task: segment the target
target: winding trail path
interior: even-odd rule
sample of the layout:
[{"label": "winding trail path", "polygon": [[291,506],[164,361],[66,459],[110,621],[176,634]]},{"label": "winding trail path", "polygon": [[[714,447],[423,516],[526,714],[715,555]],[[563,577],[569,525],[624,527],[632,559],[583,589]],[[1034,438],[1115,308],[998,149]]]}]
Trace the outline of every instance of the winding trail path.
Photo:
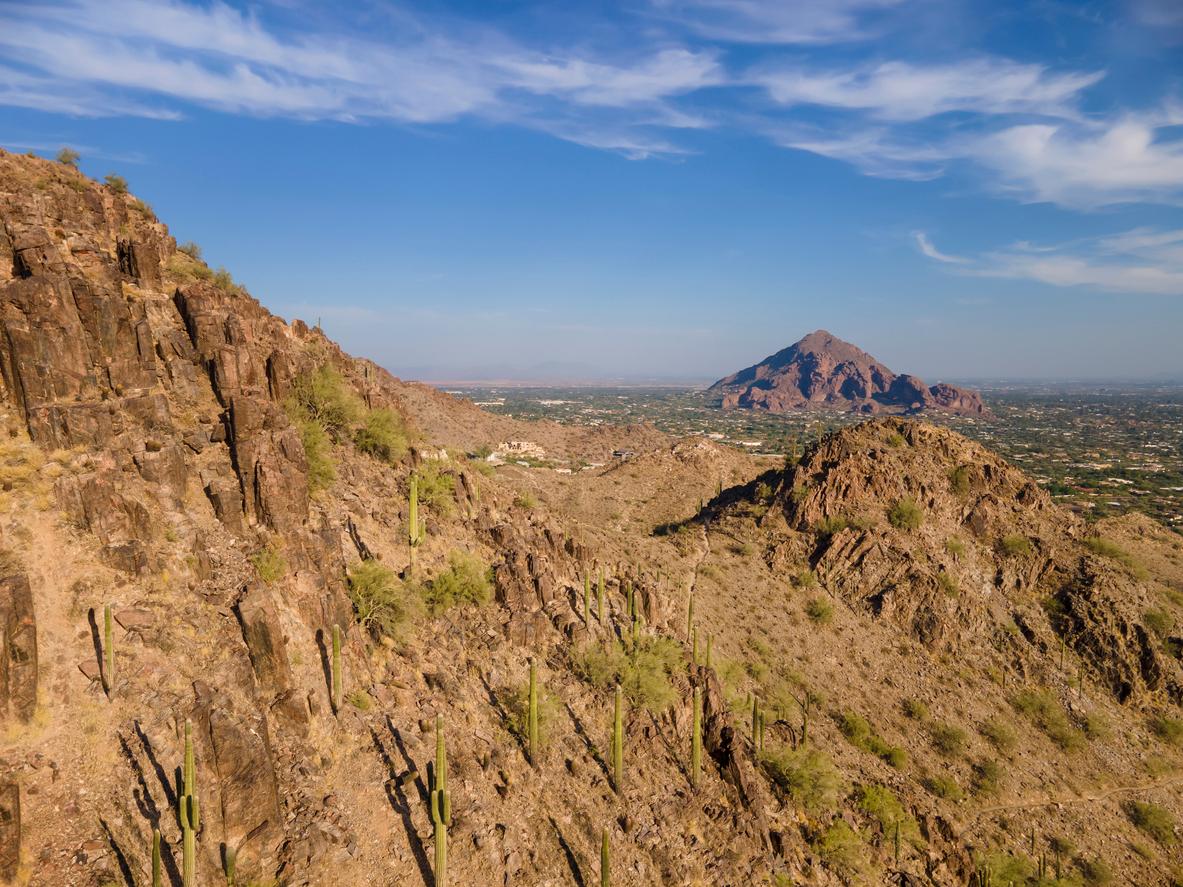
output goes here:
[{"label": "winding trail path", "polygon": [[1076,804],[1087,804],[1100,802],[1119,795],[1153,791],[1177,785],[1183,784],[1183,775],[1135,785],[1119,786],[1097,794],[1062,798],[1048,798],[1036,801],[1021,801],[1013,803],[995,805],[979,808],[967,830],[975,828],[984,817],[990,814],[1007,810],[1026,809]]}]

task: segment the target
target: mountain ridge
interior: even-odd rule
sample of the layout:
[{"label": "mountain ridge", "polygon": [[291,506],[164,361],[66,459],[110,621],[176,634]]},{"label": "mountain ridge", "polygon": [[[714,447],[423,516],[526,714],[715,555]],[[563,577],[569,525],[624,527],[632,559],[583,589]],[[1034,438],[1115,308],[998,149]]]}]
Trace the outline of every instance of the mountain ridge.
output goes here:
[{"label": "mountain ridge", "polygon": [[804,409],[840,409],[870,415],[885,413],[915,414],[928,410],[939,410],[969,416],[984,415],[988,412],[978,393],[945,383],[928,386],[915,375],[895,373],[868,353],[820,328],[760,362],[714,382],[706,391],[719,396],[722,409],[743,408],[778,413]]}]

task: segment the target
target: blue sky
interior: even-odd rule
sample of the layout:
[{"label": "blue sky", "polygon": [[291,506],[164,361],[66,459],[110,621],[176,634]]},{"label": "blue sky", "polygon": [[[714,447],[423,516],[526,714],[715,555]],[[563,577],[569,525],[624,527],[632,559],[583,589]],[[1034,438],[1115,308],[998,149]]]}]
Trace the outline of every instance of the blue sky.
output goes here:
[{"label": "blue sky", "polygon": [[318,4],[297,0],[237,4],[130,0],[0,0],[0,146],[49,154],[74,145],[91,175],[120,172],[182,240],[195,240],[275,312],[322,323],[346,348],[408,376],[715,377],[747,365],[821,326],[858,343],[893,367],[928,378],[1183,376],[1183,5],[1173,0],[1014,3],[943,0],[638,0],[621,4],[523,1]]}]

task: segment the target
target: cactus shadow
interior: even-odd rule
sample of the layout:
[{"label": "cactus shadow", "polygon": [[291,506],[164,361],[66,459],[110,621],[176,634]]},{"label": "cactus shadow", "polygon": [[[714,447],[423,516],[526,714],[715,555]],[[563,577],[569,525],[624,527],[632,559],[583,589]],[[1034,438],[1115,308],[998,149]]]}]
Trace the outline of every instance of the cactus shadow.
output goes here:
[{"label": "cactus shadow", "polygon": [[[482,686],[486,693],[490,706],[494,709],[502,725],[509,724],[511,720],[509,712],[504,703],[482,673],[480,679]],[[529,760],[528,744],[523,737],[513,730],[509,730],[508,732],[518,746],[524,757]]]},{"label": "cactus shadow", "polygon": [[[391,799],[392,806],[402,821],[411,850],[424,883],[428,887],[435,887],[436,881],[433,871],[412,820],[410,804],[400,780],[392,777],[386,789]],[[429,795],[414,763],[408,754],[400,733],[387,715],[386,725],[407,769],[415,773],[415,784],[423,803],[428,803]],[[395,766],[375,732],[371,730],[376,744],[384,761],[393,775]]]},{"label": "cactus shadow", "polygon": [[577,859],[572,848],[565,838],[555,818],[551,816],[549,820],[551,826],[554,831],[560,847],[563,852],[570,871],[577,887],[586,887],[586,883]]},{"label": "cactus shadow", "polygon": [[105,659],[103,655],[102,645],[96,611],[93,607],[88,610],[88,620],[93,648],[106,695],[110,696],[111,691],[105,689],[109,686],[113,688],[113,683],[106,671]]},{"label": "cactus shadow", "polygon": [[130,863],[126,855],[116,839],[108,823],[104,818],[100,817],[100,822],[107,840],[110,846],[124,882],[129,887],[136,887],[137,881],[132,871]]},{"label": "cactus shadow", "polygon": [[326,637],[324,629],[318,629],[315,636],[319,655],[326,692],[328,697],[330,710],[333,709],[333,697],[331,667],[329,653],[326,644]]},{"label": "cactus shadow", "polygon": [[611,774],[608,764],[597,747],[592,740],[583,723],[572,707],[570,702],[565,702],[565,707],[574,727],[576,734],[584,743],[590,755],[603,772],[606,779],[611,780]]}]

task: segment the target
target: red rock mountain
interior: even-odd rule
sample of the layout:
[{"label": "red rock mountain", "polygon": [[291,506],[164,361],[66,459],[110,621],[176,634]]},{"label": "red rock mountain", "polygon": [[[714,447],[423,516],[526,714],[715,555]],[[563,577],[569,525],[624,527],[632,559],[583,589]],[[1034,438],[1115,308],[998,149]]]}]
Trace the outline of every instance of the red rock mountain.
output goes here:
[{"label": "red rock mountain", "polygon": [[915,413],[925,410],[942,410],[963,415],[982,415],[988,411],[977,393],[944,383],[928,386],[916,376],[895,373],[866,352],[824,330],[818,330],[756,364],[714,383],[708,391],[720,396],[723,409],[746,408],[777,413],[810,408],[833,408],[870,414],[885,413]]}]

